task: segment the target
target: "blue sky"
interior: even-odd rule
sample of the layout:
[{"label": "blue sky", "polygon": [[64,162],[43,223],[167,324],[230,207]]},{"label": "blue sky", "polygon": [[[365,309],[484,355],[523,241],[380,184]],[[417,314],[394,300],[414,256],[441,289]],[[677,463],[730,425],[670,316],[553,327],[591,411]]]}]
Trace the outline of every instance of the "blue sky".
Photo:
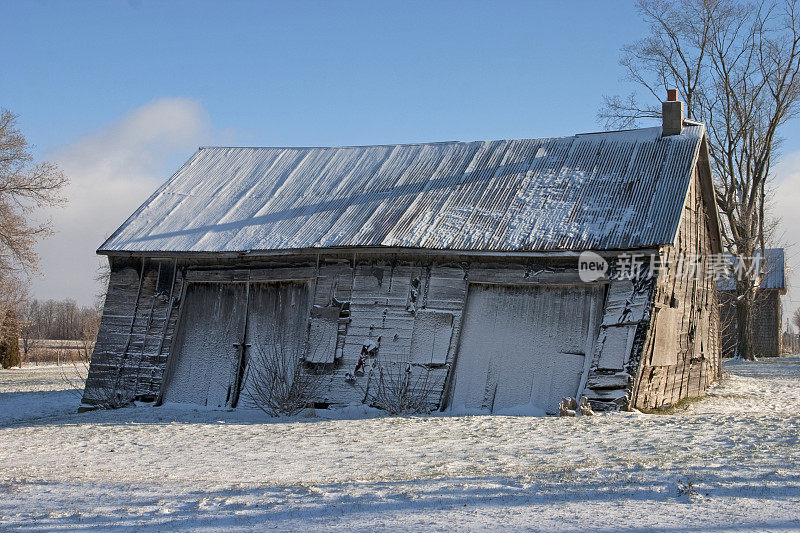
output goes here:
[{"label": "blue sky", "polygon": [[[338,145],[555,136],[602,129],[595,117],[604,94],[625,94],[633,88],[620,81],[624,73],[617,63],[620,47],[647,32],[631,2],[496,2],[476,1],[390,2],[330,1],[268,2],[148,1],[110,2],[0,1],[0,45],[4,58],[0,74],[0,105],[20,115],[19,123],[39,157],[57,161],[73,179],[68,207],[50,213],[58,233],[41,244],[42,275],[32,284],[36,297],[71,297],[88,304],[94,292],[95,249],[198,145]],[[787,162],[782,174],[794,177],[789,193],[800,201],[800,125],[795,121],[785,130]]]},{"label": "blue sky", "polygon": [[30,138],[44,153],[92,132],[134,108],[162,96],[199,98],[216,128],[229,131],[236,143],[264,145],[366,144],[415,141],[548,136],[597,129],[595,116],[602,94],[616,91],[621,73],[616,64],[619,46],[643,29],[630,3],[486,2],[39,2],[2,2],[0,45],[6,51],[0,82],[2,104],[18,113]]}]

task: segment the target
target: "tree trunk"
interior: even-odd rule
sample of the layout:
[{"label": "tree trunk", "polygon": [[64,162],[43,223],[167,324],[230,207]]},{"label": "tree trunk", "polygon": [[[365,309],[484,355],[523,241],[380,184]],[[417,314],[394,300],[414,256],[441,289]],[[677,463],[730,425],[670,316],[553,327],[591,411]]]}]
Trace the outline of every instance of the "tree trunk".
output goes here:
[{"label": "tree trunk", "polygon": [[755,356],[753,348],[752,313],[752,305],[753,301],[751,293],[751,288],[748,280],[737,280],[737,299],[736,303],[737,321],[737,356],[746,360],[755,360]]}]

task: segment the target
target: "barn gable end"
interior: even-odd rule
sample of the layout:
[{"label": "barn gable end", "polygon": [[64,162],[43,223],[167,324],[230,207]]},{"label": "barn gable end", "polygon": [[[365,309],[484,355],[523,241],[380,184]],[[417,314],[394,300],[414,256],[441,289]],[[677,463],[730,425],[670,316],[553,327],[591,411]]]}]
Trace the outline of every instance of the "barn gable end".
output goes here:
[{"label": "barn gable end", "polygon": [[637,377],[633,391],[633,406],[645,409],[655,409],[673,405],[683,398],[700,396],[709,385],[719,378],[721,370],[719,338],[720,330],[717,294],[714,277],[703,271],[698,275],[687,275],[692,268],[703,269],[702,264],[696,267],[690,264],[693,258],[708,258],[711,254],[719,253],[708,219],[714,215],[709,213],[701,191],[702,175],[695,171],[688,193],[675,242],[660,249],[670,267],[660,272],[654,283],[651,310],[652,316],[646,329],[640,333],[642,345]]}]

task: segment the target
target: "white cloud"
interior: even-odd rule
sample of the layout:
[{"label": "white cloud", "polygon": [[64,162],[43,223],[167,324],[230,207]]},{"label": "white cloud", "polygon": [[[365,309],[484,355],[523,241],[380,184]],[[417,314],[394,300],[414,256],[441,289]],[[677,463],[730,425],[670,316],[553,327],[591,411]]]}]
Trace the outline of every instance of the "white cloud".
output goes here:
[{"label": "white cloud", "polygon": [[780,163],[775,167],[776,188],[773,206],[775,215],[781,218],[781,225],[778,232],[779,244],[786,248],[787,276],[790,288],[784,300],[784,328],[786,321],[800,305],[800,282],[795,274],[800,273],[800,152],[794,152],[784,157]]},{"label": "white cloud", "polygon": [[130,112],[114,123],[52,154],[49,159],[59,164],[71,181],[66,193],[69,202],[65,207],[49,211],[46,216],[51,219],[56,233],[39,244],[41,276],[33,280],[34,294],[39,298],[72,298],[83,304],[91,303],[98,288],[94,279],[99,260],[94,252],[104,240],[210,135],[211,127],[208,115],[198,101],[186,98],[164,98],[153,101]]}]

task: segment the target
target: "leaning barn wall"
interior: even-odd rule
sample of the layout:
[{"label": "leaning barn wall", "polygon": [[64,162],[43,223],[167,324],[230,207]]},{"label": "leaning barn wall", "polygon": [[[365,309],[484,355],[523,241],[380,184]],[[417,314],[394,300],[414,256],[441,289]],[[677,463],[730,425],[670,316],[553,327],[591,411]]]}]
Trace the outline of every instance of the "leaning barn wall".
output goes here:
[{"label": "leaning barn wall", "polygon": [[645,336],[638,380],[632,390],[635,408],[656,409],[672,405],[684,398],[702,395],[707,386],[718,379],[721,370],[720,357],[718,300],[714,281],[701,270],[697,276],[681,274],[680,269],[688,267],[680,259],[700,256],[706,260],[712,252],[710,236],[706,220],[708,215],[700,194],[698,177],[696,172],[688,194],[675,245],[664,247],[662,253],[669,267],[658,274],[655,288],[653,316]]},{"label": "leaning barn wall", "polygon": [[179,300],[184,278],[175,267],[175,261],[171,259],[135,259],[112,259],[107,293],[100,327],[86,384],[83,401],[89,404],[118,402],[133,398],[154,398],[158,394],[174,331],[178,320]]},{"label": "leaning barn wall", "polygon": [[[433,311],[450,317],[450,342],[441,345],[441,364],[428,365],[427,378],[432,385],[424,389],[430,394],[429,402],[433,405],[439,404],[449,364],[452,359],[466,293],[465,273],[460,267],[449,264],[396,262],[383,260],[357,261],[350,274],[351,278],[339,281],[351,281],[352,285],[335,294],[337,300],[343,300],[350,290],[348,322],[341,352],[319,395],[319,401],[323,403],[349,403],[363,401],[369,386],[374,386],[369,379],[369,367],[376,364],[376,358],[385,361],[408,361],[424,364],[415,360],[414,345],[423,340],[414,337],[415,323]],[[366,357],[362,361],[367,368],[356,371],[364,346],[372,343],[378,348],[375,358]],[[328,294],[318,285],[315,298],[316,305],[325,305]],[[323,276],[331,269],[327,265],[319,269]],[[412,367],[413,372],[421,371],[421,367]],[[417,327],[417,337],[424,330]]]},{"label": "leaning barn wall", "polygon": [[607,291],[602,320],[594,355],[584,393],[595,409],[605,410],[628,409],[631,403],[631,390],[637,375],[642,351],[643,339],[648,329],[651,317],[654,282],[646,280],[635,281],[628,279],[619,279],[611,282]]},{"label": "leaning barn wall", "polygon": [[[469,263],[428,260],[400,262],[393,256],[358,258],[351,256],[307,257],[290,261],[195,261],[163,259],[112,259],[108,291],[102,320],[83,399],[86,404],[109,403],[137,398],[152,399],[159,396],[187,282],[236,282],[264,280],[308,279],[314,282],[313,307],[309,320],[309,332],[316,345],[335,346],[333,355],[314,353],[310,357],[324,365],[324,376],[318,399],[320,403],[349,403],[362,401],[371,385],[368,381],[370,365],[375,364],[375,357],[364,357],[365,368],[356,371],[364,346],[373,343],[381,360],[414,360],[414,351],[425,344],[426,321],[445,318],[443,325],[450,335],[450,342],[436,345],[440,359],[427,366],[429,402],[434,407],[439,405],[458,336],[468,283]],[[517,279],[526,282],[532,266],[506,264],[501,275],[503,281]],[[159,292],[156,287],[164,284],[164,267],[159,278],[160,264],[171,264],[170,292]],[[415,324],[423,323],[414,339]]]},{"label": "leaning barn wall", "polygon": [[[469,285],[475,283],[510,285],[551,284],[581,284],[576,268],[577,259],[450,258],[437,256],[329,254],[271,260],[113,259],[108,295],[83,402],[93,404],[137,398],[156,399],[161,391],[187,282],[239,282],[262,280],[308,279],[313,282],[313,304],[308,321],[310,345],[307,357],[324,375],[316,400],[324,404],[345,404],[364,401],[376,378],[368,369],[383,362],[411,362],[412,380],[425,390],[432,409],[446,404]],[[597,282],[606,287],[603,314],[584,392],[596,408],[627,408],[650,315],[654,284],[614,280]],[[361,356],[371,349],[372,356]]]}]

